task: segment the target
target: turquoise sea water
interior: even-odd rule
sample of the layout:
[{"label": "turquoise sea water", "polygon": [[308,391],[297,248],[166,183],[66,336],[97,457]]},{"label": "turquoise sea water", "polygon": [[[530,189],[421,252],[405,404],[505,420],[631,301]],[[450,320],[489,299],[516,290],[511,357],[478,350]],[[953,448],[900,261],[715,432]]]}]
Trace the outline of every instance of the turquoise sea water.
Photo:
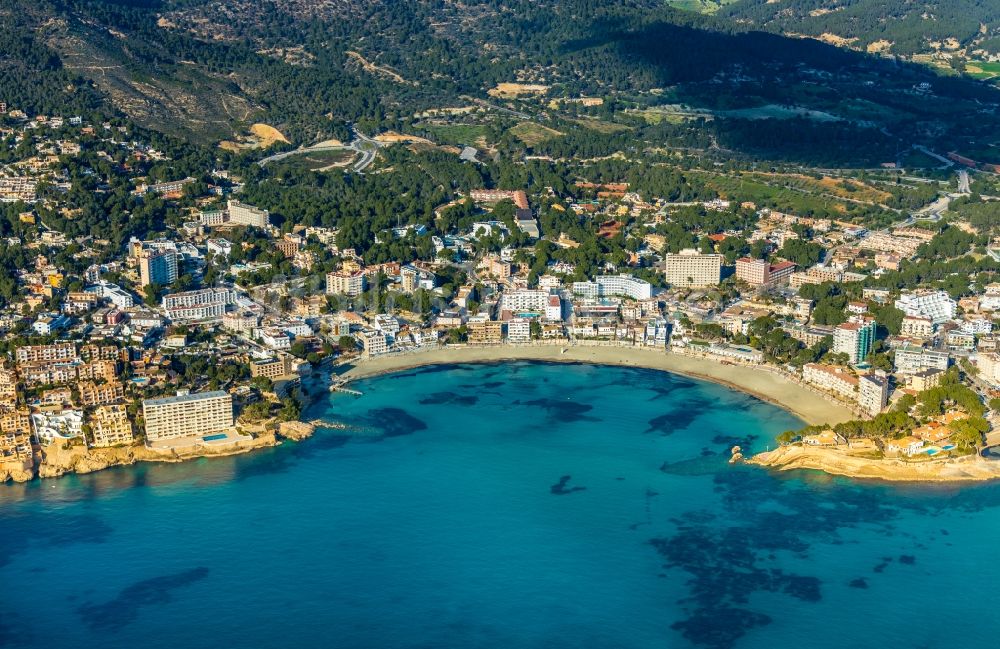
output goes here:
[{"label": "turquoise sea water", "polygon": [[1000,486],[865,485],[808,472],[778,474],[726,463],[733,443],[759,450],[798,420],[780,409],[719,386],[642,369],[515,363],[432,367],[358,382],[365,396],[334,395],[313,406],[306,416],[342,421],[368,436],[351,438],[323,429],[312,439],[240,457],[122,469],[0,488],[0,647],[200,648],[205,647],[448,647],[507,648],[552,647],[868,648],[910,647],[986,649],[1000,646],[993,607],[1000,574],[994,555],[1000,535]]}]

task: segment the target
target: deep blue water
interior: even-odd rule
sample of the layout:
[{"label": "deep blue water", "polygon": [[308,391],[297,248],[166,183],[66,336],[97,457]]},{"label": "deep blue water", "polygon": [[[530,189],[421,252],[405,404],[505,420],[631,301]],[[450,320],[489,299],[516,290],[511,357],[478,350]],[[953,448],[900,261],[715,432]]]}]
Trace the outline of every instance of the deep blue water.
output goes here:
[{"label": "deep blue water", "polygon": [[333,395],[306,414],[341,421],[370,436],[352,438],[324,429],[312,439],[241,457],[111,470],[97,474],[0,487],[0,647],[202,648],[207,647],[475,647],[485,649],[542,647],[879,648],[911,647],[985,649],[1000,646],[994,606],[1000,587],[1000,568],[994,558],[1000,534],[1000,488],[859,484],[810,472],[777,474],[725,462],[734,443],[760,450],[778,433],[801,423],[774,406],[715,385],[642,369],[517,363],[427,368],[359,382],[364,397]]}]

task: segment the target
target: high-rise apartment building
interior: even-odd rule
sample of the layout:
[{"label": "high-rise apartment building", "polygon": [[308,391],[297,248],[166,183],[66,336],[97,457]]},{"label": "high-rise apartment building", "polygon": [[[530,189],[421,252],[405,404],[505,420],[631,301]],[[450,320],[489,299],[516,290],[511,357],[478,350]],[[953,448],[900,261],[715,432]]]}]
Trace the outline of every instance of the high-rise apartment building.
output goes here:
[{"label": "high-rise apartment building", "polygon": [[176,250],[162,249],[146,249],[141,252],[139,259],[140,282],[142,287],[152,284],[163,286],[173,283],[178,278],[178,256]]},{"label": "high-rise apartment building", "polygon": [[846,323],[841,324],[834,329],[833,340],[833,352],[847,354],[850,364],[857,364],[863,361],[873,349],[876,332],[876,322],[872,318],[857,317]]}]

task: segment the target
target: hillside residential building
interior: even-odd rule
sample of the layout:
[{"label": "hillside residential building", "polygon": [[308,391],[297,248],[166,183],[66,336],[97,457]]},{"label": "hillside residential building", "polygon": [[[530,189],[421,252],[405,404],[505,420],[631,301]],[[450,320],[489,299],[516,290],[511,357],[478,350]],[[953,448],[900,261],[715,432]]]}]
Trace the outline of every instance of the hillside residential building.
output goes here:
[{"label": "hillside residential building", "polygon": [[145,423],[146,437],[148,441],[156,441],[203,435],[228,429],[234,425],[232,396],[223,391],[214,391],[196,394],[180,394],[176,396],[143,400],[143,416]]},{"label": "hillside residential building", "polygon": [[260,326],[260,316],[251,311],[245,310],[228,312],[223,315],[222,320],[222,326],[225,330],[244,335],[251,335],[254,330]]},{"label": "hillside residential building", "polygon": [[818,326],[810,326],[790,324],[782,325],[783,330],[791,337],[802,342],[807,347],[811,347],[824,340],[825,338],[833,336],[834,330],[832,327]]},{"label": "hillside residential building", "polygon": [[124,386],[118,382],[110,382],[99,384],[89,381],[83,381],[78,384],[80,406],[94,406],[113,403],[123,400],[125,396]]},{"label": "hillside residential building", "polygon": [[873,319],[860,316],[836,327],[833,334],[833,352],[847,354],[850,364],[861,364],[873,348],[876,332],[876,324]]},{"label": "hillside residential building", "polygon": [[783,261],[773,264],[765,260],[746,258],[740,258],[735,263],[735,270],[736,278],[754,287],[762,287],[773,286],[786,283],[795,271],[796,264],[789,261]]},{"label": "hillside residential building", "polygon": [[665,255],[665,278],[668,284],[677,287],[702,287],[716,285],[721,281],[722,254],[703,254],[693,249],[686,249],[678,253]]},{"label": "hillside residential building", "polygon": [[75,344],[70,342],[45,345],[30,345],[18,347],[15,352],[15,357],[18,365],[27,364],[44,363],[76,360],[78,356]]},{"label": "hillside residential building", "polygon": [[131,294],[115,284],[103,281],[100,281],[95,284],[84,289],[85,292],[96,294],[99,298],[108,300],[115,306],[120,309],[127,309],[135,306],[135,299]]},{"label": "hillside residential building", "polygon": [[0,408],[16,405],[18,377],[15,370],[0,364]]},{"label": "hillside residential building", "polygon": [[25,409],[4,408],[0,410],[0,463],[15,463],[21,466],[30,465],[33,459],[31,445],[31,423],[29,411]]},{"label": "hillside residential building", "polygon": [[125,405],[105,405],[95,409],[90,418],[89,422],[93,438],[91,446],[99,448],[120,445],[132,444],[134,440],[133,430]]},{"label": "hillside residential building", "polygon": [[326,277],[326,294],[342,294],[351,297],[355,297],[361,295],[367,287],[367,276],[361,271],[350,272],[340,271],[328,273]]},{"label": "hillside residential building", "polygon": [[235,201],[231,200],[227,204],[227,209],[228,221],[233,224],[262,228],[266,228],[269,224],[269,211]]},{"label": "hillside residential building", "polygon": [[513,202],[518,209],[528,209],[529,207],[527,196],[525,191],[519,190],[492,190],[484,189],[470,191],[470,196],[474,202],[489,205],[493,205],[502,201],[507,200]]},{"label": "hillside residential building", "polygon": [[297,376],[300,361],[291,356],[283,353],[280,357],[272,357],[261,360],[252,360],[250,363],[251,377],[265,377],[273,380],[282,377]]},{"label": "hillside residential building", "polygon": [[488,255],[483,258],[478,267],[478,269],[489,275],[501,280],[507,279],[511,276],[512,268],[510,262],[505,261],[494,255]]},{"label": "hillside residential building", "polygon": [[941,384],[945,374],[944,371],[937,369],[926,369],[911,375],[909,387],[919,392],[935,387]]}]

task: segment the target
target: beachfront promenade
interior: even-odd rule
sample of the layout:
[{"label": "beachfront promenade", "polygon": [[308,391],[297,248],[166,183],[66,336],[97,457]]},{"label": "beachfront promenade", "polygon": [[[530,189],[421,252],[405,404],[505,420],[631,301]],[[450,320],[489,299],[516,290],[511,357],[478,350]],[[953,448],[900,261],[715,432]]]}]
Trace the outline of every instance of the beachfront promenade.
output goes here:
[{"label": "beachfront promenade", "polygon": [[720,383],[751,394],[793,412],[809,424],[834,424],[858,418],[852,406],[801,382],[798,377],[773,366],[757,363],[748,363],[732,358],[717,360],[709,355],[689,352],[684,349],[643,346],[621,341],[575,340],[541,340],[527,343],[441,345],[424,347],[354,360],[340,367],[340,379],[352,380],[425,365],[456,363],[497,362],[508,360],[532,360],[552,362],[574,362],[635,367],[665,371]]}]

